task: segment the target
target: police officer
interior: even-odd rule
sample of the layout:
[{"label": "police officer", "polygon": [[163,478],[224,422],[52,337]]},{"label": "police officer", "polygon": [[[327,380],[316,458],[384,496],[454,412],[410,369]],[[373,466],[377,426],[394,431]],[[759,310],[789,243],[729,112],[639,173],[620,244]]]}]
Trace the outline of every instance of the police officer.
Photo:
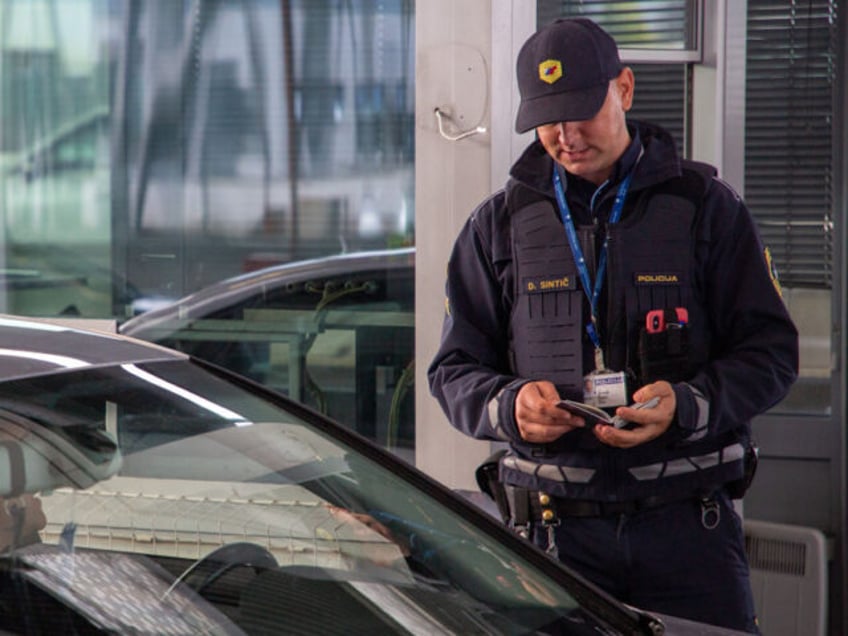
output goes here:
[{"label": "police officer", "polygon": [[[474,438],[508,442],[509,452],[500,460],[499,475],[509,497],[513,525],[620,600],[653,611],[753,632],[757,631],[741,524],[731,500],[742,495],[751,458],[750,420],[782,399],[797,376],[798,338],[751,215],[738,195],[707,165],[679,159],[670,135],[659,127],[625,119],[634,97],[634,72],[621,64],[614,40],[592,20],[560,19],[531,36],[518,54],[517,76],[521,99],[516,125],[518,133],[535,129],[536,137],[512,168],[506,187],[482,202],[461,229],[448,264],[448,307],[441,345],[428,371],[430,387],[454,426]],[[597,419],[564,409],[563,399],[590,405],[617,419]]]}]

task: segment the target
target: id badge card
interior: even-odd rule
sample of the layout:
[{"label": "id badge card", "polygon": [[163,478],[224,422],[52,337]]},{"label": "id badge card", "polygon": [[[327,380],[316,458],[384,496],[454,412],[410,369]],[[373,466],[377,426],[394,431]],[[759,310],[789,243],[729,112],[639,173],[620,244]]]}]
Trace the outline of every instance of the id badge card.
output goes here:
[{"label": "id badge card", "polygon": [[627,398],[626,377],[624,372],[615,372],[607,370],[598,370],[588,374],[584,378],[584,402],[600,408],[623,406],[627,404]]}]

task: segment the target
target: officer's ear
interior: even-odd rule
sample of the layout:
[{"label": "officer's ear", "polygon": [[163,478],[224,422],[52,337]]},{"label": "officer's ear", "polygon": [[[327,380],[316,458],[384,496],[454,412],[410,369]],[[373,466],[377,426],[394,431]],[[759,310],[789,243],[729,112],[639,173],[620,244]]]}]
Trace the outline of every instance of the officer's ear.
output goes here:
[{"label": "officer's ear", "polygon": [[635,87],[635,77],[631,68],[625,66],[614,81],[616,89],[618,92],[623,111],[626,112],[630,110],[633,102]]}]

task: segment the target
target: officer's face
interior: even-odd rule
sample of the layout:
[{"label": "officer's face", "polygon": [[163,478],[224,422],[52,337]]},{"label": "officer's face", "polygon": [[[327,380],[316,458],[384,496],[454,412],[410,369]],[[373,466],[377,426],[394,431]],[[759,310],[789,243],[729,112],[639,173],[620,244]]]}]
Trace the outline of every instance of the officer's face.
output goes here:
[{"label": "officer's face", "polygon": [[536,129],[539,138],[548,153],[570,173],[584,178],[598,185],[604,182],[609,176],[615,163],[630,143],[630,137],[626,127],[625,114],[632,105],[634,82],[633,72],[626,67],[615,80],[611,81],[605,102],[594,118],[588,120],[563,122],[541,126]]}]

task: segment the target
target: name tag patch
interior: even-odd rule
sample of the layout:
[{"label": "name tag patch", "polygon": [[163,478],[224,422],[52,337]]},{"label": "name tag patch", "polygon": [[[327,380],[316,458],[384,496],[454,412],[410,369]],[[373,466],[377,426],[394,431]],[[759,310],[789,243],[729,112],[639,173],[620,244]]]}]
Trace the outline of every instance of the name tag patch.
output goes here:
[{"label": "name tag patch", "polygon": [[679,273],[671,272],[666,272],[638,273],[638,272],[634,274],[636,285],[680,285],[683,279]]},{"label": "name tag patch", "polygon": [[564,291],[576,289],[576,281],[574,276],[568,275],[559,277],[541,277],[527,278],[523,280],[523,285],[525,293],[531,294],[536,293],[544,293],[556,291]]}]

